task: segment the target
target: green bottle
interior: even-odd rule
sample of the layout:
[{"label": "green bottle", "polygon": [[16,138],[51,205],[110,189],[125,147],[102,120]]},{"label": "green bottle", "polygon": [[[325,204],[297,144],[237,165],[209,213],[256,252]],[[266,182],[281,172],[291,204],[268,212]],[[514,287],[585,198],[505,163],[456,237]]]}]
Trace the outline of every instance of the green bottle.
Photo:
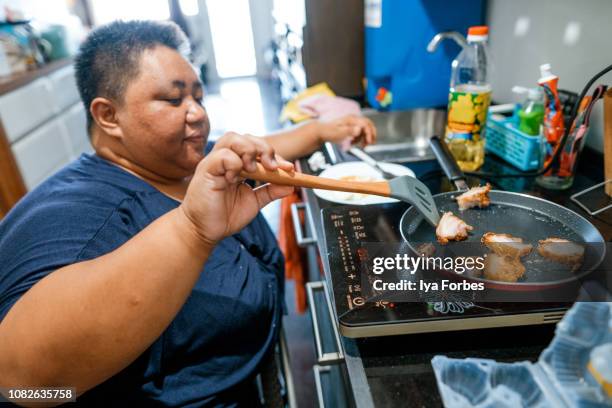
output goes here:
[{"label": "green bottle", "polygon": [[536,136],[540,134],[540,128],[543,121],[544,113],[544,107],[542,99],[542,94],[538,88],[534,88],[528,89],[520,87],[514,87],[512,91],[519,93],[527,92],[527,98],[518,112],[519,122],[519,130],[529,135]]}]

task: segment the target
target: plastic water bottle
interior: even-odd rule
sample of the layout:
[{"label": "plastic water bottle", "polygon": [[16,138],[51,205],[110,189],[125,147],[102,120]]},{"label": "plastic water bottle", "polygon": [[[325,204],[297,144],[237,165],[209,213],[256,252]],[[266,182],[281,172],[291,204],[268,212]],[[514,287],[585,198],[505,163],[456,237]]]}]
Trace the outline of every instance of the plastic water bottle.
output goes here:
[{"label": "plastic water bottle", "polygon": [[484,161],[485,126],[491,97],[491,86],[489,80],[489,60],[487,47],[488,33],[488,27],[484,26],[469,27],[466,45],[453,62],[449,97],[447,127],[445,139],[448,146],[462,171],[474,171],[481,167]]}]

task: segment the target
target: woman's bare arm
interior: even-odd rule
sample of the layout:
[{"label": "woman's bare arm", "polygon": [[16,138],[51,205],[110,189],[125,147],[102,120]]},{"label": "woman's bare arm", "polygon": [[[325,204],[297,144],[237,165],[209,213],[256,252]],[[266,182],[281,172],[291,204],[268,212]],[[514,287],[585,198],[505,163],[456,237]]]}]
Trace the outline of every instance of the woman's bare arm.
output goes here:
[{"label": "woman's bare arm", "polygon": [[57,270],[35,284],[12,308],[0,324],[0,385],[5,387],[62,386],[76,387],[79,394],[115,374],[135,360],[167,327],[187,298],[212,248],[200,240],[179,207],[161,217],[116,250],[93,260],[78,263]]},{"label": "woman's bare arm", "polygon": [[316,150],[325,142],[340,143],[345,139],[350,138],[352,143],[362,143],[362,145],[374,144],[376,140],[376,129],[374,125],[368,118],[361,116],[348,115],[341,118],[326,122],[315,120],[269,135],[265,137],[266,141],[273,147],[278,154],[288,160],[295,160],[308,154]]}]

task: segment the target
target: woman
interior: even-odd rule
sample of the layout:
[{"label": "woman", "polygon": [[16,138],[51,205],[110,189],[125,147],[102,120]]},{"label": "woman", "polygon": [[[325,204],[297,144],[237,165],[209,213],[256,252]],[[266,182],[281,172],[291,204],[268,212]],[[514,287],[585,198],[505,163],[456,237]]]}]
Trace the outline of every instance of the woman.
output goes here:
[{"label": "woman", "polygon": [[190,406],[254,404],[249,387],[262,359],[276,341],[280,319],[283,289],[283,260],[273,235],[258,211],[269,202],[289,194],[292,188],[268,185],[253,190],[238,177],[241,170],[252,170],[257,160],[267,169],[293,170],[289,161],[314,150],[324,141],[339,141],[347,137],[373,142],[376,131],[366,118],[349,117],[328,123],[313,122],[290,131],[263,138],[227,133],[213,146],[207,143],[209,120],[201,103],[203,91],[195,71],[181,52],[189,49],[183,34],[174,25],[151,22],[116,22],[93,31],[83,44],[75,63],[78,87],[88,114],[88,128],[95,154],[85,155],[54,175],[20,201],[0,225],[0,387],[75,386],[81,403],[101,405],[135,403]]}]

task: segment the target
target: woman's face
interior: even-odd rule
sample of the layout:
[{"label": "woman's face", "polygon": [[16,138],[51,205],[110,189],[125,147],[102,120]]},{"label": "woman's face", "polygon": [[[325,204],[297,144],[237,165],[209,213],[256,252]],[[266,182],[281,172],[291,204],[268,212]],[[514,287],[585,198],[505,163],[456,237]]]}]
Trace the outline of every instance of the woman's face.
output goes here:
[{"label": "woman's face", "polygon": [[123,144],[131,159],[138,165],[154,173],[167,178],[178,179],[191,175],[199,161],[204,157],[204,149],[210,129],[207,113],[202,105],[203,91],[199,78],[191,64],[176,51],[164,46],[158,46],[141,54],[138,76],[129,83],[125,91],[123,103],[117,107],[116,115],[123,135]]}]

